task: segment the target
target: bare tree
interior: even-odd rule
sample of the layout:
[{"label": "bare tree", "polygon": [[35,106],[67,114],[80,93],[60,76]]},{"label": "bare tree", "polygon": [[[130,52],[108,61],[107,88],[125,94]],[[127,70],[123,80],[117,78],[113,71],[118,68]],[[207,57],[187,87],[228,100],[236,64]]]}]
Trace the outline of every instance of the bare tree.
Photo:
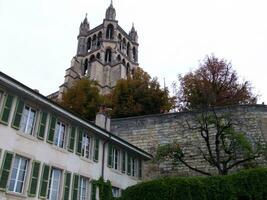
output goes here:
[{"label": "bare tree", "polygon": [[[229,112],[216,112],[214,108],[207,111],[199,112],[194,116],[194,120],[185,121],[186,127],[191,133],[196,134],[200,139],[199,144],[203,144],[197,147],[199,156],[212,168],[216,170],[219,175],[227,175],[230,170],[235,167],[241,166],[262,156],[265,152],[266,148],[261,139],[257,137],[249,138],[247,134],[237,130],[237,126],[241,126],[240,122],[237,122]],[[166,159],[172,159],[175,164],[180,163],[195,171],[205,175],[213,175],[208,169],[201,169],[191,164],[189,164],[186,153],[181,145],[176,140],[173,143],[162,145],[158,147],[155,160],[160,161]]]}]

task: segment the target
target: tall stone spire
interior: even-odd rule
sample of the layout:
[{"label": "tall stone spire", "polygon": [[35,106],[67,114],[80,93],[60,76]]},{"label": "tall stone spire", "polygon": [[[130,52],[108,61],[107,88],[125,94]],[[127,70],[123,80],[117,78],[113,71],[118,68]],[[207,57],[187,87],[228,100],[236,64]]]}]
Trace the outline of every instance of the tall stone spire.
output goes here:
[{"label": "tall stone spire", "polygon": [[136,29],[135,31],[134,22],[132,25],[131,32],[130,30],[129,35],[132,40],[132,41],[137,42],[138,41],[138,37]]},{"label": "tall stone spire", "polygon": [[90,27],[87,17],[87,12],[85,18],[83,21],[80,25],[79,34],[80,35],[85,35],[89,32],[90,28]]},{"label": "tall stone spire", "polygon": [[107,9],[106,11],[106,15],[105,19],[111,20],[115,20],[116,16],[116,11],[114,7],[113,6],[113,0],[111,0],[111,4],[110,5]]}]

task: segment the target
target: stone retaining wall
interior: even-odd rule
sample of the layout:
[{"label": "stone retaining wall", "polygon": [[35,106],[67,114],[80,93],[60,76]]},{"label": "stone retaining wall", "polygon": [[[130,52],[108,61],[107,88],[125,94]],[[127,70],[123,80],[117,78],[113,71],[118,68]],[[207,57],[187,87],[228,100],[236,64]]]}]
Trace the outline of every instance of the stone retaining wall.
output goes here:
[{"label": "stone retaining wall", "polygon": [[[188,161],[199,168],[205,169],[209,169],[209,166],[203,161],[199,155],[198,146],[204,146],[203,140],[197,132],[189,130],[185,122],[187,121],[192,124],[196,124],[193,115],[196,113],[184,112],[175,113],[161,114],[127,118],[113,119],[111,122],[111,131],[129,142],[153,154],[155,153],[156,149],[159,144],[169,143],[175,140],[184,148],[188,156]],[[244,105],[240,106],[234,106],[230,108],[219,108],[216,112],[221,113],[225,113],[230,111],[233,115],[233,117],[238,124],[239,125],[235,128],[245,133],[250,137],[254,137],[254,136],[263,138],[267,141],[267,106],[263,105]],[[164,175],[199,175],[181,164],[175,167],[174,168],[171,162],[167,161],[159,165],[148,163],[145,164],[145,176],[148,178],[153,178]]]}]

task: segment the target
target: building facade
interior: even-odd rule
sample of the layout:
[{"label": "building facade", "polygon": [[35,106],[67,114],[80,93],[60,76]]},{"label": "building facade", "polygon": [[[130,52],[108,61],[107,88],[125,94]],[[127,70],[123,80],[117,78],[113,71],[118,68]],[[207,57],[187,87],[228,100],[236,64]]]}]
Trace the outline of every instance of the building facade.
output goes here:
[{"label": "building facade", "polygon": [[139,182],[142,178],[143,162],[151,158],[149,154],[114,135],[107,130],[109,125],[108,120],[102,113],[99,113],[96,122],[98,126],[81,118],[58,105],[42,95],[0,72],[0,186],[0,200],[17,199],[51,199],[49,200],[69,199],[73,200],[78,199],[98,199],[98,189],[93,181],[102,177],[106,180],[111,181],[113,194],[115,196],[119,196],[121,191],[126,188]]},{"label": "building facade", "polygon": [[107,94],[115,86],[117,81],[121,79],[126,79],[128,75],[130,75],[138,65],[138,37],[137,32],[133,26],[129,33],[125,32],[119,25],[116,19],[116,11],[112,4],[107,8],[105,17],[102,24],[90,30],[90,25],[86,16],[80,26],[78,38],[78,43],[77,52],[71,62],[71,66],[66,71],[64,83],[60,87],[59,91],[48,96],[52,99],[62,99],[62,93],[72,86],[74,81],[82,78],[86,78],[92,80],[97,81],[98,86],[102,94]]}]

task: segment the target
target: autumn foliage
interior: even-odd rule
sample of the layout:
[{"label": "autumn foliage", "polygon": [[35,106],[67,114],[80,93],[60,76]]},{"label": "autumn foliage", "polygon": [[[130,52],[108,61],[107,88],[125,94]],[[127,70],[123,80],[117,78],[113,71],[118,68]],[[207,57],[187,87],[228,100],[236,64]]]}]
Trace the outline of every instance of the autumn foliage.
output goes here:
[{"label": "autumn foliage", "polygon": [[180,109],[184,110],[201,109],[208,107],[219,106],[233,105],[240,104],[247,104],[256,103],[256,96],[252,94],[251,87],[249,81],[239,82],[237,74],[235,70],[233,70],[231,63],[223,59],[219,59],[214,56],[207,56],[204,60],[200,65],[198,69],[183,76],[179,75],[180,88],[177,95]]},{"label": "autumn foliage", "polygon": [[127,80],[118,80],[117,84],[110,95],[111,100],[110,104],[112,108],[112,117],[125,117],[142,115],[162,113],[171,109],[174,103],[172,98],[169,97],[169,93],[167,89],[161,89],[158,80],[155,78],[151,79],[148,73],[147,73],[140,68],[138,68],[134,71],[133,75],[128,77]]},{"label": "autumn foliage", "polygon": [[62,97],[61,105],[70,110],[89,120],[94,120],[96,114],[99,110],[100,106],[103,101],[103,97],[99,94],[99,90],[96,85],[95,82],[85,79],[81,79],[81,80],[76,81],[76,83],[63,94],[63,99]]}]

